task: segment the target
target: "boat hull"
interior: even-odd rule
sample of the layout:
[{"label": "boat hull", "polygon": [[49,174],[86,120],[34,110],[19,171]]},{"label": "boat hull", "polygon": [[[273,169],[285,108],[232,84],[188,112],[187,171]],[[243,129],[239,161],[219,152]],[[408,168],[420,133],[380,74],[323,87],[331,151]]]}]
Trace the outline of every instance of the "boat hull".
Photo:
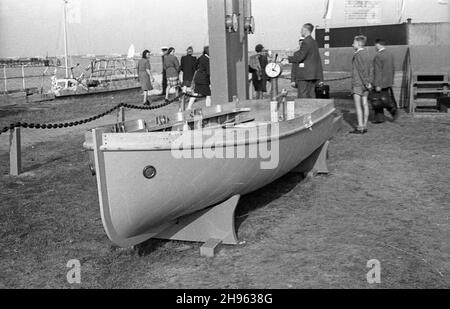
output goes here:
[{"label": "boat hull", "polygon": [[[244,195],[257,190],[269,184],[293,170],[309,157],[335,134],[342,120],[334,115],[334,108],[327,107],[316,115],[309,113],[288,122],[278,123],[266,123],[258,127],[259,132],[255,139],[246,128],[237,129],[232,140],[228,136],[223,139],[211,138],[211,132],[190,132],[175,135],[143,133],[133,134],[105,134],[94,130],[94,144],[95,162],[103,223],[109,238],[116,244],[123,247],[135,245],[157,235],[178,218],[197,212],[220,203],[236,195]],[[156,175],[150,179],[144,178],[144,169],[150,166],[155,169]],[[146,143],[152,137],[156,142]],[[195,135],[202,134],[200,141]],[[163,140],[172,147],[164,146]]]}]

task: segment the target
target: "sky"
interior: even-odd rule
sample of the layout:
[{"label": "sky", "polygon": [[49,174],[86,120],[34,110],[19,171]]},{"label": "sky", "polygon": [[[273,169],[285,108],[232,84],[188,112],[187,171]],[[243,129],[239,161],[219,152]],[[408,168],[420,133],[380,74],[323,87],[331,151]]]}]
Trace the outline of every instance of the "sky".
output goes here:
[{"label": "sky", "polygon": [[[69,24],[69,48],[71,54],[126,54],[129,46],[134,43],[137,51],[147,49],[157,52],[162,45],[174,46],[179,52],[191,44],[198,51],[208,42],[207,27],[207,2],[219,0],[81,0],[81,24]],[[63,51],[62,0],[0,0],[0,57],[29,56],[62,55]],[[271,49],[287,49],[296,47],[301,26],[306,22],[323,26],[323,17],[327,0],[253,0],[253,14],[256,20],[256,33],[250,37],[250,46],[260,43]],[[409,16],[416,22],[438,22],[449,21],[450,5],[439,4],[437,0],[406,0],[407,4],[404,20]],[[398,22],[402,0],[377,0],[381,2],[380,23],[386,24]],[[338,26],[353,25],[345,17],[345,0],[336,0],[330,26]]]}]

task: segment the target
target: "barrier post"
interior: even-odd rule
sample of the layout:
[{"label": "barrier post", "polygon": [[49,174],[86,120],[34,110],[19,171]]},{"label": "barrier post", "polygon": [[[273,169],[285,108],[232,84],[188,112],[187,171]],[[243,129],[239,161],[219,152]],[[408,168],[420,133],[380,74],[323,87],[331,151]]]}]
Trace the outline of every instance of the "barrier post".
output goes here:
[{"label": "barrier post", "polygon": [[24,91],[26,91],[26,88],[25,75],[24,65],[22,65],[22,86]]},{"label": "barrier post", "polygon": [[120,107],[119,111],[118,112],[118,122],[125,122],[125,109],[124,107]]},{"label": "barrier post", "polygon": [[3,70],[4,82],[4,86],[5,90],[4,93],[6,94],[8,93],[8,89],[7,78],[6,65],[4,65]]},{"label": "barrier post", "polygon": [[186,110],[185,99],[185,95],[182,95],[180,102],[180,109],[179,107],[180,112],[184,112]]},{"label": "barrier post", "polygon": [[21,173],[22,166],[21,153],[21,134],[20,128],[14,128],[14,129],[10,131],[9,149],[10,155],[10,175],[13,176],[19,176]]}]

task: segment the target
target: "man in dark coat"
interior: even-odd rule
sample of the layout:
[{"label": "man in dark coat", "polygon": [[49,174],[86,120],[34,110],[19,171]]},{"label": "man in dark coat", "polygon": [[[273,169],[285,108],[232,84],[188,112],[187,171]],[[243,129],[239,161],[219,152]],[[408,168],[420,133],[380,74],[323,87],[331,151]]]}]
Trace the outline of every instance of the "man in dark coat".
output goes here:
[{"label": "man in dark coat", "polygon": [[194,49],[190,46],[187,50],[187,55],[183,56],[181,59],[181,64],[180,69],[183,73],[183,82],[182,86],[185,87],[191,87],[196,67],[197,58],[193,56]]},{"label": "man in dark coat", "polygon": [[314,30],[314,26],[311,24],[305,24],[302,29],[302,36],[305,38],[300,50],[290,57],[289,58],[289,62],[296,66],[297,72],[302,72],[301,76],[297,79],[298,93],[298,98],[315,98],[315,88],[318,83],[323,80],[323,67],[318,45],[311,35]]},{"label": "man in dark coat", "polygon": [[[211,107],[211,95],[210,64],[210,57],[209,46],[204,47],[203,55],[197,60],[196,67],[197,72],[194,80],[195,86],[194,93],[207,98],[205,103],[207,107]],[[196,99],[194,95],[190,100],[188,105],[187,110],[191,110],[194,103]]]},{"label": "man in dark coat", "polygon": [[168,85],[167,78],[166,70],[164,68],[164,64],[165,58],[167,55],[168,49],[170,48],[166,47],[162,47],[161,49],[162,55],[162,68],[163,66],[162,73],[162,95],[166,96],[166,90]]},{"label": "man in dark coat", "polygon": [[[298,88],[298,86],[297,81],[305,79],[304,78],[304,68],[299,68],[299,66],[293,64],[291,68],[291,86],[294,88]],[[299,47],[296,53],[300,53],[299,52],[303,43],[304,39],[302,36],[299,41]],[[294,55],[295,57],[295,52]]]},{"label": "man in dark coat", "polygon": [[[387,94],[391,100],[391,107],[386,108],[391,114],[395,120],[398,116],[397,105],[395,97],[393,93],[393,89],[395,73],[395,61],[394,57],[386,48],[386,42],[381,39],[377,39],[376,42],[375,47],[377,51],[373,64],[373,72],[374,76],[373,85],[377,94],[382,92]],[[374,110],[375,114],[375,123],[381,123],[385,122],[384,112],[384,108],[377,108]]]}]

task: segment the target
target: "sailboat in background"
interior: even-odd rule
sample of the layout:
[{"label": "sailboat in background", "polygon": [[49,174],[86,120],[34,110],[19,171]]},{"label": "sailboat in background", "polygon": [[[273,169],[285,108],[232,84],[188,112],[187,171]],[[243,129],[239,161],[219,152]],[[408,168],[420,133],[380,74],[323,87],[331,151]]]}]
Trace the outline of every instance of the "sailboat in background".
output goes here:
[{"label": "sailboat in background", "polygon": [[127,55],[127,59],[134,59],[136,52],[135,46],[133,44],[129,47]]},{"label": "sailboat in background", "polygon": [[[90,64],[79,77],[75,77],[73,71],[76,67],[69,67],[68,32],[68,10],[69,0],[63,0],[64,44],[65,78],[57,78],[58,68],[56,68],[52,78],[52,84],[50,92],[57,98],[75,96],[122,91],[137,89],[140,87],[134,58],[135,52],[135,48],[132,44],[128,51],[127,57],[120,57],[100,58],[92,59]],[[69,16],[73,19],[75,17]]]}]

